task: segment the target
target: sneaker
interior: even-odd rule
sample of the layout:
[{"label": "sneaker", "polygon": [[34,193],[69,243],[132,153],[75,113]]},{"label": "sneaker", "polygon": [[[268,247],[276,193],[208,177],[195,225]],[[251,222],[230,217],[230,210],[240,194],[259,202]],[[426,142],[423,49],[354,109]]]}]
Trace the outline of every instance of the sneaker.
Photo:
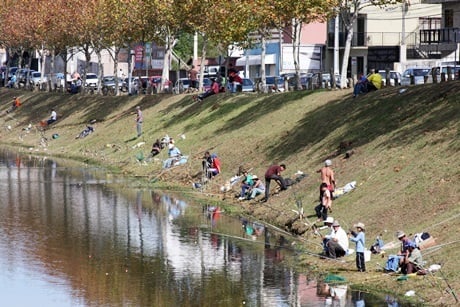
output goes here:
[{"label": "sneaker", "polygon": [[245,200],[247,198],[243,197],[239,197],[238,200]]}]

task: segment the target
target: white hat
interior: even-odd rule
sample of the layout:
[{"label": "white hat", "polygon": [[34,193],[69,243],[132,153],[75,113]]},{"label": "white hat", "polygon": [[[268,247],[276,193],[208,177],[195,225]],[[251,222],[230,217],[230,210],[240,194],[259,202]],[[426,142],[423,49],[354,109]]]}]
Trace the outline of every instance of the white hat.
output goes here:
[{"label": "white hat", "polygon": [[360,229],[365,230],[365,225],[362,223],[360,222],[354,225],[355,228],[362,228]]},{"label": "white hat", "polygon": [[334,218],[329,216],[325,221],[324,219],[324,223],[328,223],[332,224],[334,222]]},{"label": "white hat", "polygon": [[396,235],[398,239],[400,239],[405,236],[405,233],[404,232],[400,230],[401,231],[397,231]]},{"label": "white hat", "polygon": [[332,165],[332,161],[328,159],[326,160],[325,160],[324,164],[325,162],[325,166],[331,166]]}]

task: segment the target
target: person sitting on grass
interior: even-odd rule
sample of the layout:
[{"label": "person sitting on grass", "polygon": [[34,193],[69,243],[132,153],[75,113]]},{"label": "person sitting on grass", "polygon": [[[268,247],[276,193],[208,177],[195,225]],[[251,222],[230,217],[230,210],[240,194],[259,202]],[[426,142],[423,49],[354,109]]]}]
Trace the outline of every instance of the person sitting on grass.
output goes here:
[{"label": "person sitting on grass", "polygon": [[148,156],[147,161],[150,161],[152,158],[160,153],[163,147],[161,141],[159,139],[155,139],[157,140],[153,143],[151,151],[149,157]]},{"label": "person sitting on grass", "polygon": [[5,112],[8,113],[12,112],[14,111],[21,106],[21,103],[18,97],[13,97],[13,100],[11,108],[10,108]]},{"label": "person sitting on grass", "polygon": [[265,186],[263,182],[255,175],[253,175],[252,180],[253,180],[253,184],[249,191],[249,199],[251,200],[256,198],[257,196],[265,193]]},{"label": "person sitting on grass", "polygon": [[404,256],[401,266],[401,273],[406,274],[417,273],[422,274],[426,273],[422,270],[423,260],[421,252],[417,247],[415,243],[411,241],[411,242],[408,243],[408,249],[405,255]]},{"label": "person sitting on grass", "polygon": [[163,164],[163,168],[169,168],[173,166],[175,162],[179,161],[182,155],[179,149],[172,143],[171,142],[168,146],[168,154],[169,158],[165,160]]},{"label": "person sitting on grass", "polygon": [[47,121],[47,125],[49,125],[53,123],[57,120],[57,114],[54,108],[52,110],[51,108],[51,113],[50,117]]},{"label": "person sitting on grass", "polygon": [[247,192],[249,191],[253,184],[253,175],[248,173],[249,172],[245,170],[243,173],[244,177],[241,183],[241,190],[239,200],[244,200],[248,198],[247,196]]},{"label": "person sitting on grass", "polygon": [[354,87],[353,97],[357,97],[359,94],[363,94],[367,93],[367,86],[368,80],[364,74],[360,74],[358,81]]},{"label": "person sitting on grass", "polygon": [[220,90],[219,85],[215,79],[216,78],[212,78],[211,81],[212,81],[211,88],[207,91],[197,96],[196,95],[196,100],[198,100],[200,102],[204,99],[212,95],[218,94]]},{"label": "person sitting on grass", "polygon": [[382,76],[373,69],[371,69],[371,73],[367,78],[368,82],[367,83],[367,92],[373,91],[381,89],[382,83]]}]

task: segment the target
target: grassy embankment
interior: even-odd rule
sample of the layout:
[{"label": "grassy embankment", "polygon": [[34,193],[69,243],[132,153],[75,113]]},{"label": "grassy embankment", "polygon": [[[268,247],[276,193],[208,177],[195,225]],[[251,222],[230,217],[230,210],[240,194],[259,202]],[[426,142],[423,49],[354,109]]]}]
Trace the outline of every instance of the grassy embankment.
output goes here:
[{"label": "grassy embankment", "polygon": [[[458,200],[459,184],[459,148],[460,82],[410,87],[403,94],[395,87],[353,99],[349,90],[340,91],[296,92],[277,94],[223,94],[209,98],[201,103],[192,103],[192,97],[163,95],[132,97],[71,96],[64,94],[34,93],[2,89],[0,93],[1,105],[1,125],[0,144],[18,147],[23,152],[33,152],[83,161],[104,166],[138,178],[151,186],[162,186],[173,183],[183,192],[208,197],[208,201],[219,201],[224,198],[218,189],[242,166],[249,168],[260,177],[271,163],[287,163],[286,177],[291,177],[299,169],[310,176],[287,191],[272,197],[268,203],[237,203],[229,192],[221,204],[228,210],[244,212],[281,228],[295,216],[296,199],[301,199],[307,215],[312,215],[318,194],[319,177],[316,173],[326,158],[332,159],[339,187],[351,181],[358,181],[356,190],[334,201],[332,216],[340,220],[346,230],[359,221],[366,224],[367,247],[371,245],[377,235],[382,234],[385,242],[395,241],[394,233],[401,228],[410,234],[426,231],[435,236],[439,247],[424,252],[427,263],[443,263],[443,272],[453,289],[460,289],[460,263],[456,261],[459,254],[458,234],[460,230]],[[375,256],[368,264],[368,274],[355,273],[354,257],[349,257],[344,264],[305,256],[302,263],[330,269],[367,288],[384,289],[402,294],[411,289],[429,303],[454,304],[454,296],[446,292],[447,286],[440,275],[414,278],[402,283],[376,271],[386,260]],[[156,160],[148,164],[138,163],[135,157],[141,152],[148,155],[152,142],[168,133],[183,153],[192,156],[187,165],[165,172],[161,170],[161,162]],[[207,186],[203,194],[191,188],[191,183],[199,181],[200,157],[208,149],[219,154],[223,164],[223,174]],[[40,144],[40,133],[34,129],[29,132],[22,130],[30,123],[35,126],[39,121],[48,117],[51,107],[55,107],[60,119],[44,133],[48,140],[46,148]],[[134,108],[137,104],[142,107],[145,119],[143,137],[135,139]],[[91,119],[96,119],[95,132],[84,139],[75,139]],[[4,114],[14,95],[20,95],[23,106],[12,114]],[[307,226],[298,220],[291,229],[302,234]],[[318,250],[317,245],[306,242],[306,250]],[[320,240],[310,236],[306,239],[316,243]],[[144,146],[133,148],[140,142],[147,142]],[[158,157],[166,158],[166,149]],[[53,133],[59,134],[59,138],[51,139]],[[345,159],[345,152],[352,154]]]}]

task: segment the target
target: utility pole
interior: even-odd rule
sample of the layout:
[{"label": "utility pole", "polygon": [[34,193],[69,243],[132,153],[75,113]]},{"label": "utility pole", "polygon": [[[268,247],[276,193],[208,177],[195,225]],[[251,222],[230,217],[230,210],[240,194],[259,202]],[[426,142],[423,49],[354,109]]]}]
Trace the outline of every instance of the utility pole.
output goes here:
[{"label": "utility pole", "polygon": [[339,67],[339,15],[338,12],[335,18],[334,38],[334,75],[339,74],[340,74]]},{"label": "utility pole", "polygon": [[401,69],[405,71],[405,67],[407,59],[407,49],[405,37],[406,36],[405,29],[405,22],[407,11],[407,5],[406,0],[402,0],[402,26],[401,37],[400,56],[400,61]]}]

